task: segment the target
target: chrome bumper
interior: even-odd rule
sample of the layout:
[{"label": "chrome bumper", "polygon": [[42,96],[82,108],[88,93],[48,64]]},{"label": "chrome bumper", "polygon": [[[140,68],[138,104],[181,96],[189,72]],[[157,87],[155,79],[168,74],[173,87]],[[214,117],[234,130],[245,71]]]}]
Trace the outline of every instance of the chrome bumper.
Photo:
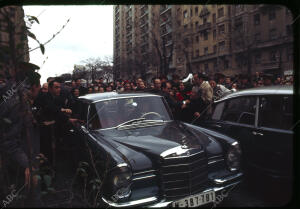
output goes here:
[{"label": "chrome bumper", "polygon": [[[157,203],[158,198],[156,197],[151,197],[138,200],[131,201],[123,203],[117,203],[107,200],[106,199],[102,197],[102,200],[111,207],[129,207],[140,206],[157,208],[170,206],[169,205],[174,201],[167,201],[163,199],[158,202]],[[237,174],[221,179],[214,179],[214,183],[217,184],[215,187],[211,187],[201,192],[204,192],[213,191],[217,193],[222,191],[233,187],[241,182],[241,178],[243,175],[243,173],[237,173]],[[228,184],[227,183],[234,180],[237,179],[235,182]],[[222,186],[220,185],[222,184],[226,184],[227,185]]]}]

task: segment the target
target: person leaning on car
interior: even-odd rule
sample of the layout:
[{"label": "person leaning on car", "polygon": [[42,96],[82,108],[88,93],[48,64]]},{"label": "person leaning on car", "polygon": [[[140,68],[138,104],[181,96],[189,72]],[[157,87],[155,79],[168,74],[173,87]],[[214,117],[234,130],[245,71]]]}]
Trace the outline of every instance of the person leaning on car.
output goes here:
[{"label": "person leaning on car", "polygon": [[41,111],[41,115],[42,121],[40,121],[44,133],[49,133],[42,136],[41,147],[42,151],[48,158],[51,163],[52,159],[52,152],[51,145],[53,137],[62,137],[68,123],[69,122],[74,123],[78,120],[67,116],[72,114],[72,110],[65,107],[64,101],[60,96],[61,92],[61,88],[60,83],[56,80],[51,80],[48,85],[48,92],[42,97],[35,101],[38,109]]}]

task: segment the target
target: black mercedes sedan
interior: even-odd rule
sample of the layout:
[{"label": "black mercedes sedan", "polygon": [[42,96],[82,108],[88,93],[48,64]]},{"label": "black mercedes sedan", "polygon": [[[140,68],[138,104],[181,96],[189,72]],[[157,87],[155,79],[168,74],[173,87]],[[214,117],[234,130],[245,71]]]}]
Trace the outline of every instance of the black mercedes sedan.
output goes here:
[{"label": "black mercedes sedan", "polygon": [[115,207],[145,206],[150,207],[196,207],[209,204],[215,204],[219,200],[218,196],[231,189],[241,181],[243,174],[240,169],[241,150],[237,141],[220,133],[189,124],[174,120],[166,101],[162,96],[145,93],[124,93],[110,92],[104,93],[90,94],[79,98],[79,104],[81,111],[81,119],[85,122],[75,128],[74,132],[78,139],[83,141],[84,146],[88,149],[82,148],[78,155],[86,157],[95,171],[93,176],[101,182],[98,193],[103,205]]}]

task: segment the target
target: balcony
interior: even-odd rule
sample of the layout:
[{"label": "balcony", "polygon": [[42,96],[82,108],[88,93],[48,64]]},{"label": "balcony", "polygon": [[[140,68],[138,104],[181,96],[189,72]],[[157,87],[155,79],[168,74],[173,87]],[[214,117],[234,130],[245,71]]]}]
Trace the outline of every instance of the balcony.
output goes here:
[{"label": "balcony", "polygon": [[171,18],[168,18],[164,19],[160,19],[160,26],[164,26],[163,25],[168,23],[171,22]]},{"label": "balcony", "polygon": [[161,36],[165,36],[174,31],[172,29],[171,27],[167,27],[165,30],[165,28],[161,30]]},{"label": "balcony", "polygon": [[161,15],[165,13],[172,8],[172,5],[166,5],[160,8],[160,13]]},{"label": "balcony", "polygon": [[173,44],[172,38],[171,40],[168,40],[165,45],[165,47],[167,47],[171,45],[172,44]]},{"label": "balcony", "polygon": [[265,69],[277,69],[281,66],[280,65],[279,61],[267,61],[269,62],[265,62],[261,63],[261,66]]},{"label": "balcony", "polygon": [[150,13],[149,12],[147,9],[146,11],[142,12],[140,18],[142,18]]},{"label": "balcony", "polygon": [[201,31],[199,32],[210,29],[211,27],[211,23],[209,22],[206,23],[198,26],[198,31]]}]

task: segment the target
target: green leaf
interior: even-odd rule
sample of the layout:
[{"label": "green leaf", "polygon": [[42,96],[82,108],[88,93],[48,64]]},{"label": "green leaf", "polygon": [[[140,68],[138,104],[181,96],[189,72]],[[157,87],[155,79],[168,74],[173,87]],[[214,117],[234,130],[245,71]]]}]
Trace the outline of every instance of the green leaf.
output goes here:
[{"label": "green leaf", "polygon": [[39,24],[39,22],[38,18],[34,16],[30,16],[30,20],[33,20]]},{"label": "green leaf", "polygon": [[44,180],[45,184],[46,184],[47,188],[50,187],[52,179],[51,176],[47,175],[45,175],[43,176]]},{"label": "green leaf", "polygon": [[27,32],[28,36],[35,40],[37,40],[35,34],[34,35],[31,31],[27,30]]},{"label": "green leaf", "polygon": [[40,44],[40,48],[43,55],[45,52],[45,48],[43,44]]}]

